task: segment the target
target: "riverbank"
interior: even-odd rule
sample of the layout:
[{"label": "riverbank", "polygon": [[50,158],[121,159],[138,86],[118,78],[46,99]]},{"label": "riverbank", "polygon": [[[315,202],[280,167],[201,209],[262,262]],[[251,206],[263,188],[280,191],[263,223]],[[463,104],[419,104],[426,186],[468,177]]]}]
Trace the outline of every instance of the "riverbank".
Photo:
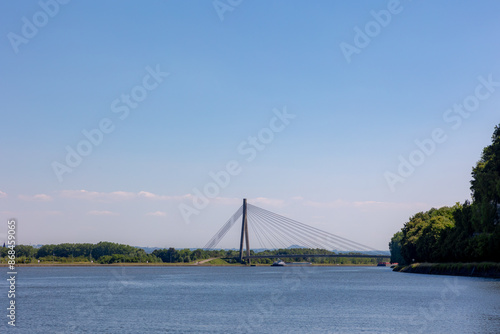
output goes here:
[{"label": "riverbank", "polygon": [[[17,263],[15,267],[185,267],[225,267],[244,267],[249,265],[237,263],[224,263],[221,261],[214,261],[214,263],[212,261],[205,263],[136,263],[121,263],[105,264],[84,262],[78,263],[25,263]],[[375,266],[377,265],[357,264],[312,264],[309,266],[318,267],[336,266],[347,267],[360,267]],[[266,267],[271,265],[269,264],[257,264],[254,266],[262,266]],[[0,268],[9,266],[6,264],[0,264]]]},{"label": "riverbank", "polygon": [[423,274],[442,275],[467,276],[474,277],[479,277],[500,278],[500,263],[488,262],[484,262],[480,263],[417,263],[406,266],[396,266],[393,270],[398,272]]}]

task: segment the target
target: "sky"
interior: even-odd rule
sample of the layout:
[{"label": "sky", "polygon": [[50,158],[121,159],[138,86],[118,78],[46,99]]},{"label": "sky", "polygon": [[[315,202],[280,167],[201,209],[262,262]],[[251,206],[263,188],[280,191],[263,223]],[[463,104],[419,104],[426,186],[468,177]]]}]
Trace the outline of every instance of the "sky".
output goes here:
[{"label": "sky", "polygon": [[[0,128],[0,218],[0,242],[6,239],[8,218],[17,218],[17,243],[38,244],[110,241],[140,246],[188,248],[203,247],[247,198],[249,203],[379,250],[387,250],[389,240],[414,213],[470,199],[470,174],[500,119],[500,45],[498,41],[500,3],[496,1],[236,1],[91,1],[0,1]],[[238,247],[238,226],[220,243],[221,247]]]}]

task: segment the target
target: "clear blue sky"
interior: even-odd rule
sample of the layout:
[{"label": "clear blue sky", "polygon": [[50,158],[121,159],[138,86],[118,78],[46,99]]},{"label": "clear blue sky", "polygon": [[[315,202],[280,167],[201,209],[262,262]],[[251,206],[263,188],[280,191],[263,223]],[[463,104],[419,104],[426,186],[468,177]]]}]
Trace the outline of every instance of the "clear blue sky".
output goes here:
[{"label": "clear blue sky", "polygon": [[[72,1],[66,4],[45,0],[45,11],[37,1],[4,1],[0,3],[0,104],[1,122],[0,209],[2,220],[17,217],[19,242],[27,244],[110,241],[145,246],[202,247],[238,207],[244,196],[252,203],[316,227],[380,249],[386,249],[389,238],[416,212],[470,199],[470,173],[500,118],[500,45],[498,41],[500,3],[496,1],[400,1],[244,1],[223,13],[220,0],[218,13],[212,1]],[[188,225],[179,208],[193,207],[194,192],[211,182],[209,173],[224,170],[228,161],[237,161],[240,170],[207,206],[190,216]],[[86,138],[81,131],[98,128],[102,119],[109,119],[112,126],[73,170],[57,177],[53,164],[66,165],[67,146],[75,150]],[[413,154],[414,170],[391,188],[386,180],[387,172],[397,175],[401,155],[407,161],[418,148],[414,141],[432,138],[433,130],[442,128],[444,142],[435,143],[428,155]],[[270,122],[281,127],[250,162],[250,136],[269,135]],[[296,116],[284,125],[274,120],[276,109]],[[469,102],[467,118],[447,109]],[[121,97],[131,94],[141,101],[129,108]],[[235,247],[238,241],[233,238],[220,246]],[[345,54],[346,45],[356,49],[356,53]],[[6,225],[0,228],[0,239],[5,239]],[[148,72],[161,71],[157,81]],[[379,24],[371,12],[379,13]]]}]

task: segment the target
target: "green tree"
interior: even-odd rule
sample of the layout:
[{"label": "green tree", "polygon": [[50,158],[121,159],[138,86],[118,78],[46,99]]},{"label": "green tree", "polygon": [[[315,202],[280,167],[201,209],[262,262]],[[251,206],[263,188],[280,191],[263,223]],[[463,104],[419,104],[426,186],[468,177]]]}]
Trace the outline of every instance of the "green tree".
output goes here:
[{"label": "green tree", "polygon": [[401,247],[401,254],[405,263],[441,261],[443,258],[441,254],[442,250],[441,246],[442,238],[446,231],[454,226],[453,213],[458,207],[443,207],[439,209],[433,208],[426,212],[420,212],[413,216],[404,226],[402,230]]},{"label": "green tree", "polygon": [[36,257],[37,251],[33,246],[25,245],[17,245],[15,248],[17,258],[18,257],[24,257],[29,258]]},{"label": "green tree", "polygon": [[390,262],[393,263],[405,264],[405,261],[401,253],[401,242],[403,237],[403,233],[404,232],[400,231],[396,233],[395,233],[390,242],[389,243],[389,248],[391,253],[391,257]]},{"label": "green tree", "polygon": [[472,174],[471,188],[473,200],[472,217],[472,223],[474,231],[470,243],[470,250],[472,251],[473,257],[491,261],[500,261],[500,155],[500,125],[497,125],[492,136],[492,144],[484,148],[482,154],[481,158],[473,169]]},{"label": "green tree", "polygon": [[[492,144],[484,148],[480,159],[472,171],[471,187],[473,203],[466,201],[462,204],[457,203],[454,207],[450,208],[445,207],[417,213],[404,225],[400,242],[401,248],[400,252],[405,263],[430,261],[434,262],[455,261],[459,262],[472,261],[493,261],[500,262],[500,125],[497,125],[492,136]],[[394,256],[397,252],[397,239],[396,233],[390,243],[391,251],[395,248]]]},{"label": "green tree", "polygon": [[165,263],[174,263],[179,262],[179,253],[174,249],[176,248],[171,248],[167,249],[158,249],[153,251],[152,254],[153,255],[159,258]]},{"label": "green tree", "polygon": [[98,259],[102,256],[109,255],[114,255],[116,254],[134,256],[146,255],[145,251],[142,249],[122,244],[107,242],[100,242],[92,248],[92,257]]},{"label": "green tree", "polygon": [[54,252],[56,245],[50,244],[48,245],[44,245],[39,248],[36,257],[39,258],[48,256],[52,256]]}]

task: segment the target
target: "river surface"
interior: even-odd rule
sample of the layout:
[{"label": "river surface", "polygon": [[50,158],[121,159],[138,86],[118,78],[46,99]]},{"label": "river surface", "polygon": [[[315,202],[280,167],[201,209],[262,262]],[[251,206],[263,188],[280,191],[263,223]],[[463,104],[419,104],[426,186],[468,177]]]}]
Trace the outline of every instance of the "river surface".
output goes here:
[{"label": "river surface", "polygon": [[[0,301],[2,310],[0,332],[37,333],[500,333],[500,280],[476,278],[398,273],[382,267],[41,267],[18,267],[16,286],[16,328],[7,325],[8,285],[4,278],[0,283]],[[7,270],[4,266],[2,271],[5,278]]]}]

